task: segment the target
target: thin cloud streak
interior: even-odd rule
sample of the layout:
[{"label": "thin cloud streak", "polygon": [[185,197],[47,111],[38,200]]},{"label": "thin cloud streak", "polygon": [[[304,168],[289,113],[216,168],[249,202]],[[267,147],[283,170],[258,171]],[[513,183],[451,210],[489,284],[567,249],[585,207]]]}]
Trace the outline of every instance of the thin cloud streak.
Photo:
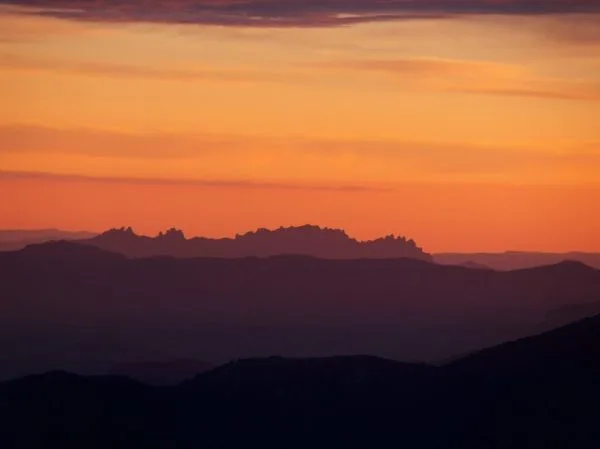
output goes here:
[{"label": "thin cloud streak", "polygon": [[106,76],[118,78],[136,78],[163,81],[194,82],[203,81],[243,83],[281,83],[309,81],[312,77],[309,71],[303,70],[309,67],[321,69],[339,69],[356,71],[385,73],[410,80],[422,88],[450,92],[555,99],[591,101],[600,101],[600,81],[592,80],[576,80],[545,78],[530,74],[522,66],[481,61],[451,60],[431,58],[412,58],[389,60],[341,61],[322,64],[310,64],[301,66],[294,72],[270,72],[207,69],[190,70],[171,68],[167,69],[106,62],[46,60],[5,53],[0,55],[0,62],[3,68],[15,70],[63,72],[93,76]]},{"label": "thin cloud streak", "polygon": [[561,79],[542,77],[530,72],[523,66],[482,61],[452,60],[429,58],[405,58],[407,59],[385,60],[342,61],[318,65],[320,67],[367,72],[379,72],[407,80],[424,89],[462,93],[496,95],[587,101],[600,101],[600,80],[591,80]]},{"label": "thin cloud streak", "polygon": [[[33,126],[0,126],[0,154],[8,168],[17,172],[37,172],[45,169],[42,164],[30,165],[34,153],[48,161],[57,160],[55,156],[101,158],[108,168],[127,160],[133,163],[144,160],[147,167],[160,167],[166,162],[174,171],[170,176],[180,176],[182,181],[160,179],[156,182],[208,183],[256,187],[266,186],[320,190],[381,190],[368,186],[347,186],[337,187],[314,185],[308,179],[334,169],[345,176],[340,183],[362,180],[377,185],[376,178],[390,180],[393,173],[409,176],[416,173],[424,177],[490,175],[514,175],[535,169],[558,173],[592,169],[600,166],[600,156],[596,142],[591,142],[583,146],[573,142],[552,142],[533,146],[516,143],[507,147],[475,143],[377,140],[333,140],[278,136],[215,135],[207,134],[190,135],[180,134],[128,134],[104,130],[84,129],[56,129]],[[194,172],[205,179],[200,181],[188,181],[184,177],[196,175],[187,169],[195,165],[199,170],[222,167],[223,161],[243,169],[237,176],[245,181],[205,181],[223,174]],[[303,176],[307,184],[271,183],[246,179],[270,179],[269,173],[289,173],[290,169],[294,176]],[[243,170],[247,162],[256,158],[269,160],[260,173]],[[53,171],[62,171],[62,166],[55,165]],[[139,178],[127,176],[131,171],[124,177],[139,182]],[[88,163],[98,166],[94,160],[89,159]]]},{"label": "thin cloud streak", "polygon": [[561,100],[595,101],[600,101],[600,82],[572,82],[557,80],[549,80],[545,82],[541,81],[542,86],[540,88],[530,87],[506,87],[482,86],[447,88],[447,90],[462,93],[524,97]]},{"label": "thin cloud streak", "polygon": [[449,17],[460,15],[537,15],[587,13],[600,12],[600,0],[421,0],[417,1],[395,0],[312,0],[294,1],[272,0],[148,0],[140,4],[139,0],[0,0],[0,4],[16,7],[31,7],[31,14],[67,19],[100,22],[137,22],[278,28],[291,27],[328,27],[343,26],[370,22]]},{"label": "thin cloud streak", "polygon": [[194,70],[173,68],[163,69],[147,66],[140,66],[107,62],[85,61],[70,60],[66,61],[26,57],[5,53],[0,55],[0,63],[3,69],[34,71],[48,71],[72,73],[95,76],[107,76],[121,78],[141,78],[162,81],[179,81],[184,82],[189,81],[194,82],[201,81],[238,82],[242,83],[255,82],[285,82],[299,75],[285,74],[278,75],[274,73],[247,71],[242,69],[238,71],[230,70],[198,69]]},{"label": "thin cloud streak", "polygon": [[27,180],[64,181],[137,184],[144,185],[173,185],[220,188],[228,188],[290,190],[323,191],[348,192],[388,191],[393,190],[387,187],[352,185],[344,185],[338,186],[332,185],[303,184],[257,181],[243,179],[237,180],[209,179],[186,179],[119,177],[93,176],[74,174],[55,173],[45,172],[11,171],[0,170],[0,180]]},{"label": "thin cloud streak", "polygon": [[41,126],[21,125],[0,125],[0,154],[34,153],[57,154],[76,154],[94,157],[102,157],[140,159],[174,159],[199,157],[221,151],[233,151],[244,148],[252,139],[250,136],[245,138],[229,136],[202,134],[196,135],[181,135],[170,133],[155,133],[135,134],[87,128],[69,129],[61,129]]},{"label": "thin cloud streak", "polygon": [[600,14],[574,14],[574,15],[555,17],[550,16],[534,25],[536,32],[540,34],[550,42],[554,44],[565,44],[570,48],[579,46],[588,47],[594,47],[600,45]]}]

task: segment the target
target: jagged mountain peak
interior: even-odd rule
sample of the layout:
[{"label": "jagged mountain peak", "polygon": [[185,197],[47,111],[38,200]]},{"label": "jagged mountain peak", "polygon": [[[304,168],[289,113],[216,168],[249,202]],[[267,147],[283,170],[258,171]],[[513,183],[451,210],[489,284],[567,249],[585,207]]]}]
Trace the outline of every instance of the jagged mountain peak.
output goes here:
[{"label": "jagged mountain peak", "polygon": [[86,242],[107,250],[119,252],[132,257],[140,257],[166,255],[177,257],[264,257],[282,255],[304,255],[316,257],[340,259],[361,258],[411,258],[431,261],[431,256],[418,247],[414,240],[392,234],[372,240],[360,241],[348,235],[345,230],[308,224],[299,226],[280,227],[275,229],[260,228],[231,238],[214,239],[203,237],[187,239],[182,231],[176,228],[171,228],[153,237],[136,235],[131,227],[114,228]]},{"label": "jagged mountain peak", "polygon": [[162,239],[181,240],[186,240],[185,233],[181,230],[173,227],[165,231],[166,232],[160,231],[156,238]]}]

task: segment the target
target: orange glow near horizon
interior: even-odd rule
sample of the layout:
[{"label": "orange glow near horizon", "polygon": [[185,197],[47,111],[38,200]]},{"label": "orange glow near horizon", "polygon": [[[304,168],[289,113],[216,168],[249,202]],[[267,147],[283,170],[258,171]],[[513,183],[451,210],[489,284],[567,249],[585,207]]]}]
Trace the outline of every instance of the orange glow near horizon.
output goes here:
[{"label": "orange glow near horizon", "polygon": [[600,251],[600,38],[594,32],[593,17],[570,29],[553,16],[514,17],[484,16],[365,23],[342,27],[255,28],[226,26],[116,23],[68,20],[41,16],[22,8],[0,7],[0,228],[55,228],[97,231],[124,225],[149,235],[174,225],[190,235],[227,236],[257,228],[307,224],[344,228],[351,235],[363,239],[394,233],[413,238],[427,251]]},{"label": "orange glow near horizon", "polygon": [[0,180],[1,190],[13,192],[2,205],[2,212],[12,211],[11,215],[4,214],[4,228],[38,228],[54,227],[72,230],[102,231],[113,227],[132,226],[138,234],[154,235],[171,227],[182,228],[188,236],[226,237],[263,227],[269,228],[317,223],[322,226],[343,228],[353,237],[364,240],[390,234],[405,235],[415,239],[427,252],[534,250],[564,252],[573,250],[594,251],[600,250],[600,240],[597,230],[600,225],[596,204],[600,188],[549,186],[511,186],[499,184],[404,184],[393,190],[340,191],[277,186],[194,185],[188,184],[73,179],[13,178]]}]

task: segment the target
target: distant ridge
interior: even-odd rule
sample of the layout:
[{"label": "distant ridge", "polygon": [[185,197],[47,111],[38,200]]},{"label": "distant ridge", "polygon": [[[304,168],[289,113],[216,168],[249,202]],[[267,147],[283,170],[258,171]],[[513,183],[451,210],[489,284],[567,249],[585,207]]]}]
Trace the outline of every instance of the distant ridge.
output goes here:
[{"label": "distant ridge", "polygon": [[306,255],[323,258],[338,259],[381,258],[411,258],[433,262],[432,257],[417,246],[414,240],[401,236],[390,235],[370,241],[359,241],[351,237],[344,231],[340,229],[323,228],[312,225],[294,227],[283,227],[273,230],[262,228],[255,231],[237,235],[233,238],[214,239],[201,237],[187,239],[182,231],[174,228],[161,232],[156,237],[138,236],[131,227],[108,230],[100,235],[80,242],[106,250],[123,254],[130,257],[170,256],[177,257],[218,257],[227,258],[250,257],[265,257],[281,255]]},{"label": "distant ridge", "polygon": [[492,269],[488,267],[487,266],[476,262],[471,261],[467,261],[461,264],[457,264],[460,266],[473,269],[480,269],[488,270]]},{"label": "distant ridge", "polygon": [[80,244],[76,241],[71,241],[62,240],[58,241],[51,241],[29,245],[14,254],[31,259],[39,258],[46,260],[111,260],[126,259],[123,255],[118,253],[106,251],[96,247]]},{"label": "distant ridge", "polygon": [[575,261],[580,262],[595,268],[600,269],[600,254],[596,253],[580,252],[551,253],[541,252],[510,251],[505,252],[491,253],[437,253],[433,255],[436,263],[447,265],[456,265],[477,264],[491,269],[505,271],[523,269],[550,265],[559,263],[563,261]]},{"label": "distant ridge", "polygon": [[31,244],[42,243],[55,240],[75,240],[90,239],[98,234],[85,231],[67,231],[56,229],[40,229],[38,230],[0,230],[0,251],[12,251],[21,249]]}]

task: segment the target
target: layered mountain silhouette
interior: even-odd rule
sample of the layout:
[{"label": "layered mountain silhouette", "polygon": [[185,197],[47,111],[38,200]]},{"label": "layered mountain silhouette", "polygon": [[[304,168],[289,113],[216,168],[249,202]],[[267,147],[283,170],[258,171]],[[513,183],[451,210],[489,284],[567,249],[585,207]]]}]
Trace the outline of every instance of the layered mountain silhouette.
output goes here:
[{"label": "layered mountain silhouette", "polygon": [[442,360],[549,328],[546,314],[563,306],[594,303],[600,298],[600,271],[577,262],[564,262],[551,266],[505,272],[454,266],[444,266],[417,259],[322,259],[306,256],[249,257],[232,259],[155,257],[134,259],[75,242],[55,242],[31,246],[21,251],[0,253],[0,377],[6,378],[60,368],[81,373],[104,373],[116,364],[149,360],[196,359],[218,364],[234,358],[278,354],[295,357],[361,353],[402,360]]},{"label": "layered mountain silhouette", "polygon": [[139,236],[130,227],[110,230],[83,242],[106,250],[120,253],[132,257],[144,257],[164,255],[176,257],[219,257],[223,258],[256,257],[264,257],[289,254],[306,255],[323,258],[344,259],[371,258],[397,258],[406,257],[432,261],[431,256],[423,251],[413,240],[392,235],[369,241],[359,241],[350,237],[342,230],[308,225],[296,227],[281,228],[273,230],[263,229],[238,235],[234,238],[213,239],[200,237],[187,239],[181,230],[171,229],[155,237]]},{"label": "layered mountain silhouette", "polygon": [[389,236],[369,241],[362,242],[350,237],[342,230],[307,225],[270,230],[263,229],[238,235],[234,238],[213,239],[204,237],[186,238],[183,232],[173,228],[152,237],[138,235],[129,227],[111,229],[103,233],[61,231],[53,229],[36,231],[18,230],[0,231],[0,251],[18,250],[32,244],[63,240],[82,242],[132,257],[147,257],[165,255],[176,257],[266,257],[274,255],[291,254],[309,255],[326,258],[384,258],[407,257],[433,261],[440,264],[466,266],[472,268],[503,270],[514,270],[554,264],[567,260],[579,261],[600,270],[600,254],[581,252],[555,253],[510,251],[498,253],[445,253],[427,254],[411,240],[404,237]]},{"label": "layered mountain silhouette", "polygon": [[582,449],[595,448],[600,440],[597,407],[600,398],[600,315],[553,331],[487,349],[442,366],[406,363],[369,356],[352,356],[304,359],[275,357],[238,360],[201,374],[193,379],[171,387],[153,387],[122,377],[86,377],[58,371],[0,383],[0,447],[33,449],[62,447],[113,448],[147,447],[152,448],[301,448],[312,447],[444,449],[483,448],[506,449]]}]

